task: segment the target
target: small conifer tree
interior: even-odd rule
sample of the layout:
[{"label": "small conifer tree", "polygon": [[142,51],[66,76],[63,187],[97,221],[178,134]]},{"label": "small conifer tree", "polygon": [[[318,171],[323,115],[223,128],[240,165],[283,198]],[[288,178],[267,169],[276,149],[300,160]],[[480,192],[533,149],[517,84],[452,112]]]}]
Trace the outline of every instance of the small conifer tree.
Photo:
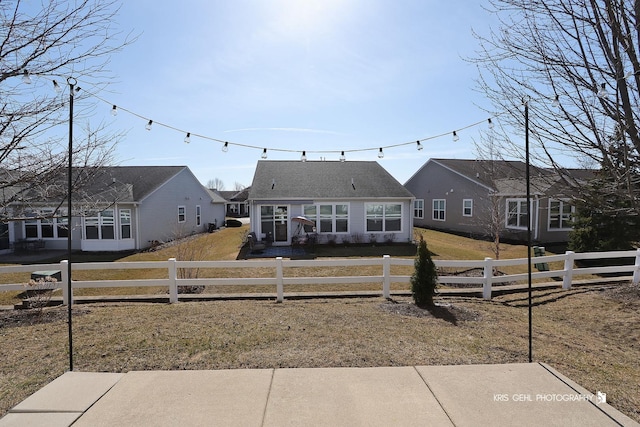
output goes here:
[{"label": "small conifer tree", "polygon": [[418,246],[416,258],[414,263],[415,269],[410,281],[412,294],[415,304],[420,307],[427,307],[434,306],[433,296],[436,295],[437,277],[436,268],[428,249],[427,244],[421,234]]}]

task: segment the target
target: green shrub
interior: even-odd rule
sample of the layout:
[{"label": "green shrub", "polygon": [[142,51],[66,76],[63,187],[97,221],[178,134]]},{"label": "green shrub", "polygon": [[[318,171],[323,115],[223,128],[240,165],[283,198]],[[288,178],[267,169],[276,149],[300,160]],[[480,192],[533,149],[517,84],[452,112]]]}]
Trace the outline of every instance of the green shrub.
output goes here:
[{"label": "green shrub", "polygon": [[412,294],[415,304],[420,307],[428,307],[434,305],[433,297],[436,295],[437,279],[437,273],[435,265],[432,259],[425,240],[421,234],[418,246],[416,258],[414,263],[415,269],[410,281]]}]

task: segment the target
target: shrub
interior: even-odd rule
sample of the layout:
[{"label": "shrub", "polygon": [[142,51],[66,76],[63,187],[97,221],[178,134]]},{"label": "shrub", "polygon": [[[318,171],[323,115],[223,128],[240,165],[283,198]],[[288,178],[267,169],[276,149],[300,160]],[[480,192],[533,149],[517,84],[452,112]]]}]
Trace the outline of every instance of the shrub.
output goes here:
[{"label": "shrub", "polygon": [[436,295],[437,277],[437,273],[435,265],[432,259],[425,240],[421,235],[414,264],[415,269],[410,281],[412,294],[415,304],[420,307],[427,307],[434,306],[433,296]]},{"label": "shrub", "polygon": [[25,293],[27,298],[29,308],[33,309],[38,316],[42,314],[43,309],[48,306],[52,296],[53,291],[52,287],[57,283],[57,279],[53,277],[47,276],[43,278],[31,279],[26,285],[26,289]]}]

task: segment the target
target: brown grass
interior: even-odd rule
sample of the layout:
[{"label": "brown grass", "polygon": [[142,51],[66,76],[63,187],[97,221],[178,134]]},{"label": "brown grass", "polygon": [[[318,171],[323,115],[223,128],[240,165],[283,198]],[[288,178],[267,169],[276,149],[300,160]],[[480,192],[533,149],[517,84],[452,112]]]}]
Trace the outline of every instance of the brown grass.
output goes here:
[{"label": "brown grass", "polygon": [[[417,309],[407,297],[386,302],[381,298],[289,300],[280,305],[270,301],[227,301],[169,304],[106,304],[76,305],[74,309],[74,369],[81,371],[126,372],[130,370],[369,366],[390,366],[526,362],[528,358],[527,298],[525,294],[512,294],[487,301],[471,298],[440,299],[441,308],[431,313]],[[533,360],[548,363],[592,392],[599,390],[607,393],[607,402],[640,422],[640,361],[638,348],[640,337],[640,290],[632,285],[602,286],[534,292],[533,323]],[[17,403],[68,369],[66,307],[48,309],[38,318],[25,311],[0,311],[0,416]],[[230,229],[231,234],[218,233],[202,237],[203,249],[214,244],[221,259],[235,259],[239,236],[242,230]],[[452,259],[457,237],[435,234],[429,233],[429,248],[441,257]],[[487,243],[463,240],[469,250],[478,251],[470,258],[483,258],[489,251]],[[135,255],[131,259],[168,259],[167,253],[155,252]],[[514,247],[512,257],[521,257],[524,248]],[[213,236],[223,237],[224,243],[213,240]]]}]

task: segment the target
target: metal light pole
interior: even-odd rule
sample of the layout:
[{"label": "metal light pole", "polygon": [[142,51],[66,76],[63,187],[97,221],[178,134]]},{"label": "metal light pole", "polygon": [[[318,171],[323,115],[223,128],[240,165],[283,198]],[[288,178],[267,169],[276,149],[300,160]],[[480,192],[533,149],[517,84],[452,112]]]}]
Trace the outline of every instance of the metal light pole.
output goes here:
[{"label": "metal light pole", "polygon": [[529,115],[528,100],[525,99],[524,103],[525,125],[525,140],[526,162],[526,188],[527,210],[527,233],[528,285],[528,324],[529,352],[528,359],[530,363],[533,361],[532,346],[532,282],[531,249],[531,211],[530,176],[530,160],[529,137]]},{"label": "metal light pole", "polygon": [[72,303],[73,299],[72,292],[72,277],[71,279],[72,265],[71,259],[72,251],[72,182],[72,175],[73,135],[73,115],[74,93],[74,88],[77,83],[76,78],[70,77],[66,79],[70,89],[69,102],[69,130],[68,153],[68,170],[67,219],[67,284],[68,306],[68,330],[69,352],[69,370],[73,372],[73,342],[72,319]]}]

